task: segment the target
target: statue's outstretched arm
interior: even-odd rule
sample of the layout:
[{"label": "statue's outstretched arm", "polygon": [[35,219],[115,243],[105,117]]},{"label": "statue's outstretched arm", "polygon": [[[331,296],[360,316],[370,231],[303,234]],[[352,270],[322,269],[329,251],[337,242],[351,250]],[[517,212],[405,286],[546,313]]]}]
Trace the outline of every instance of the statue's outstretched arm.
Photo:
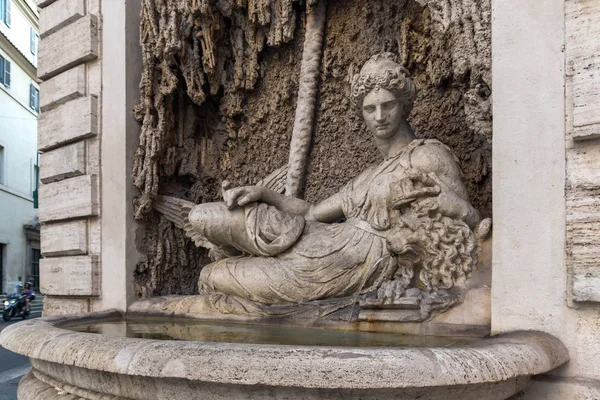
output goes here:
[{"label": "statue's outstretched arm", "polygon": [[289,213],[302,216],[307,220],[313,220],[321,222],[335,222],[344,216],[342,211],[341,202],[338,193],[317,204],[314,204],[298,198],[283,195],[267,188],[260,186],[244,186],[228,190],[224,194],[224,201],[228,208],[232,209],[237,207],[241,207],[253,202],[263,202],[275,207],[280,210]]}]

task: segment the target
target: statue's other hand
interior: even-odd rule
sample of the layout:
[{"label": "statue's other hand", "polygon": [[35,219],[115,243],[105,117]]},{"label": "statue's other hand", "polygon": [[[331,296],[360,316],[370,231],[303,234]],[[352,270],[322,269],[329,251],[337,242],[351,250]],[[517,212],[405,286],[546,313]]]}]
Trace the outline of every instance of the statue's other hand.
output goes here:
[{"label": "statue's other hand", "polygon": [[377,297],[382,300],[384,304],[393,304],[398,303],[405,291],[404,285],[399,281],[392,280],[394,281],[384,281],[381,285],[378,291]]},{"label": "statue's other hand", "polygon": [[224,200],[226,205],[229,210],[233,209],[237,207],[242,207],[250,203],[260,201],[262,197],[263,192],[263,188],[259,186],[244,186],[236,188],[227,190],[223,193]]}]

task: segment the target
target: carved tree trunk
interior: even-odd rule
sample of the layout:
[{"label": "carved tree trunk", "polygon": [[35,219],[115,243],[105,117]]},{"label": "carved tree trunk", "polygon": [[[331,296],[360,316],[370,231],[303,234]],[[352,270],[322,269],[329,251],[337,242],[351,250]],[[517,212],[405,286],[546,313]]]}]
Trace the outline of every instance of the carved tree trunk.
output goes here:
[{"label": "carved tree trunk", "polygon": [[306,28],[298,94],[292,139],[290,146],[290,152],[287,175],[285,194],[289,196],[299,197],[306,173],[316,111],[320,73],[326,17],[326,0],[321,0],[313,10],[307,16]]}]

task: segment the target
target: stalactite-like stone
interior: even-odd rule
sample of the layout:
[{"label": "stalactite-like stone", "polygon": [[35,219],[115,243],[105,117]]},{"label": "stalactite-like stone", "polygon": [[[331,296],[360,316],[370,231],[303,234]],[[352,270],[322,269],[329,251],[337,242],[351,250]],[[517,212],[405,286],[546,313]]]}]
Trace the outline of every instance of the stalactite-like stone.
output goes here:
[{"label": "stalactite-like stone", "polygon": [[[203,0],[144,0],[141,13],[141,31],[143,58],[143,75],[140,83],[141,101],[134,114],[142,123],[140,145],[134,160],[134,182],[142,193],[136,202],[136,218],[142,219],[150,212],[152,199],[158,192],[159,185],[158,162],[172,144],[172,131],[176,124],[172,103],[183,93],[197,105],[202,105],[210,95],[216,95],[228,79],[228,66],[233,65],[233,88],[225,86],[228,96],[232,91],[254,89],[259,76],[258,54],[264,50],[265,39],[270,46],[278,46],[293,39],[297,17],[292,0],[257,0],[241,1],[223,0],[213,3]],[[170,172],[176,169],[168,162],[177,162],[177,157],[171,156],[163,167]]]}]

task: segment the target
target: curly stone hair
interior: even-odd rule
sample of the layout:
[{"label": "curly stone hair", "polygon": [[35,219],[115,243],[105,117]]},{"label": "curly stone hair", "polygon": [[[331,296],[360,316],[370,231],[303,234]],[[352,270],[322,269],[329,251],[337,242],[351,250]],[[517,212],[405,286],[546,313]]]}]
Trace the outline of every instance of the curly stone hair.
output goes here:
[{"label": "curly stone hair", "polygon": [[407,287],[415,283],[429,292],[436,292],[440,289],[447,290],[464,283],[476,266],[479,247],[474,233],[464,222],[443,216],[439,214],[432,216],[424,216],[413,218],[402,218],[400,224],[388,237],[388,247],[398,260],[399,268],[394,278],[399,280]]},{"label": "curly stone hair", "polygon": [[367,94],[374,90],[385,89],[394,94],[398,101],[405,105],[403,113],[404,118],[408,117],[411,111],[416,97],[417,91],[408,71],[408,70],[398,63],[397,58],[393,53],[386,52],[372,56],[364,65],[359,73],[352,78],[351,93],[351,101],[353,106],[359,115],[362,115],[362,109],[363,101]]}]

